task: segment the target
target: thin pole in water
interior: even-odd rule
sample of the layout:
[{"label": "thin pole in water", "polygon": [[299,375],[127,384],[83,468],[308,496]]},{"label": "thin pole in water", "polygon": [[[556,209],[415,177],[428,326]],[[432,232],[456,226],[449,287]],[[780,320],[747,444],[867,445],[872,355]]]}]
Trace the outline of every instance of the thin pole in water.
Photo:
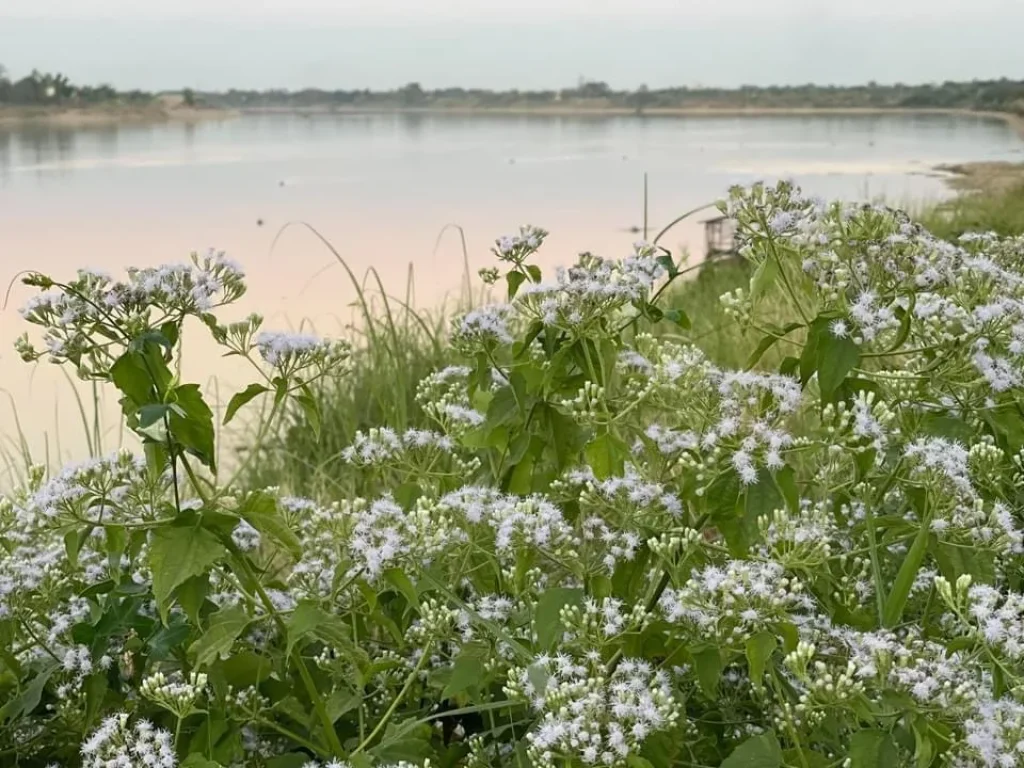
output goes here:
[{"label": "thin pole in water", "polygon": [[644,174],[644,200],[643,223],[643,236],[645,242],[648,237],[648,175],[646,171]]}]

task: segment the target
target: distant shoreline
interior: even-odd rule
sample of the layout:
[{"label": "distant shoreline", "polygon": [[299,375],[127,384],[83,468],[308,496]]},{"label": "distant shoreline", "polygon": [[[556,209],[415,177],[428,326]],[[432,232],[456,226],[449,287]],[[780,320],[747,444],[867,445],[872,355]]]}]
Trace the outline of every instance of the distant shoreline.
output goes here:
[{"label": "distant shoreline", "polygon": [[493,107],[452,105],[427,107],[371,106],[256,107],[239,109],[211,107],[194,108],[154,104],[139,106],[52,107],[0,107],[0,125],[40,124],[72,128],[98,126],[153,124],[169,122],[194,122],[229,119],[244,115],[286,114],[310,116],[335,115],[449,115],[527,117],[642,117],[646,118],[801,117],[888,116],[892,115],[972,117],[1004,121],[1024,138],[1024,116],[1008,112],[974,110],[958,108],[852,107],[693,107],[647,108],[641,112],[627,107],[566,105]]},{"label": "distant shoreline", "polygon": [[239,113],[231,109],[208,108],[167,107],[160,105],[144,105],[140,106],[125,106],[65,107],[11,106],[0,107],[0,126],[41,125],[72,128],[100,127],[178,122],[192,123],[216,119],[226,119],[236,117]]},{"label": "distant shoreline", "polygon": [[300,108],[296,107],[258,107],[241,109],[241,114],[288,114],[311,115],[350,114],[410,114],[433,115],[453,114],[472,116],[493,115],[498,116],[609,117],[629,116],[646,117],[711,117],[878,116],[896,115],[913,116],[922,115],[969,117],[999,120],[1007,123],[1024,137],[1024,116],[1007,112],[975,110],[954,108],[860,107],[839,108],[829,107],[705,107],[649,108],[638,113],[634,108],[571,106],[517,107],[447,106],[443,107],[396,107],[349,106]]}]

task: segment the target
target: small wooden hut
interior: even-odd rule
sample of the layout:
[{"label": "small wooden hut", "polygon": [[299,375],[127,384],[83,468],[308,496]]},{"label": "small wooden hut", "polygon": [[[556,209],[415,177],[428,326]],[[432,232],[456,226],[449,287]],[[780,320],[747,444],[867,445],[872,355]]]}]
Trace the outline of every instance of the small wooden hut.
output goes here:
[{"label": "small wooden hut", "polygon": [[706,241],[705,258],[711,259],[723,256],[736,256],[736,245],[735,241],[736,229],[735,221],[725,216],[718,216],[703,221]]}]

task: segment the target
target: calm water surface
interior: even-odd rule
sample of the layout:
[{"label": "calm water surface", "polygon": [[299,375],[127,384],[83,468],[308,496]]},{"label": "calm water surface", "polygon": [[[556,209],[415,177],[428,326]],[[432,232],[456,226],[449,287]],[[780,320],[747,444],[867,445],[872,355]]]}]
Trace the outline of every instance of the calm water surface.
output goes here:
[{"label": "calm water surface", "polygon": [[[333,243],[359,276],[375,267],[389,290],[405,297],[411,266],[416,304],[429,307],[458,292],[466,266],[455,223],[464,228],[471,272],[490,263],[488,249],[494,238],[528,221],[553,232],[543,258],[548,265],[569,262],[578,250],[623,256],[636,236],[627,229],[643,223],[643,173],[649,173],[649,224],[654,231],[680,213],[720,197],[731,183],[791,178],[816,195],[909,201],[948,194],[930,169],[941,162],[1024,159],[1024,142],[1005,123],[980,118],[935,116],[849,117],[637,118],[366,115],[314,116],[267,115],[204,123],[80,129],[0,126],[0,272],[5,282],[25,268],[65,277],[81,264],[119,272],[123,267],[181,260],[191,251],[216,246],[244,264],[250,276],[250,293],[238,313],[259,309],[273,326],[309,322],[329,334],[352,319],[353,286],[310,232],[285,224],[307,221]],[[61,457],[80,456],[84,447],[69,386],[52,366],[25,367],[9,349],[25,326],[15,310],[29,294],[16,285],[8,308],[0,313],[0,388],[10,394],[34,452],[56,459],[58,438]],[[211,364],[212,357],[202,350],[189,361],[194,377],[216,375],[227,398],[233,385],[246,385],[248,376],[237,367]],[[665,244],[700,255],[702,233],[695,223],[675,229]],[[13,409],[0,402],[0,436],[16,432]]]}]

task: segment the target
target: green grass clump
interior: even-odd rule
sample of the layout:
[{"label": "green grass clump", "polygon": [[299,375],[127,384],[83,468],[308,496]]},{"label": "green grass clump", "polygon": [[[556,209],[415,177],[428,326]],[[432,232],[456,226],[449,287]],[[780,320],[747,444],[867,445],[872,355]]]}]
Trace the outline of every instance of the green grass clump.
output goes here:
[{"label": "green grass clump", "polygon": [[934,234],[945,239],[954,239],[967,232],[994,232],[1002,236],[1015,236],[1024,234],[1024,183],[1007,189],[971,192],[959,195],[951,201],[942,203],[926,208],[916,215],[917,219]]},{"label": "green grass clump", "polygon": [[386,425],[399,431],[426,425],[425,417],[415,399],[416,383],[430,373],[449,364],[453,355],[444,340],[446,317],[417,314],[410,309],[402,312],[402,316],[366,314],[350,363],[350,372],[341,379],[324,381],[315,393],[320,403],[321,430],[318,438],[302,409],[290,408],[285,413],[279,430],[254,449],[261,451],[258,460],[249,462],[251,475],[247,480],[255,486],[273,486],[318,497],[335,497],[359,491],[358,476],[341,458],[341,452],[352,443],[356,432]]}]

